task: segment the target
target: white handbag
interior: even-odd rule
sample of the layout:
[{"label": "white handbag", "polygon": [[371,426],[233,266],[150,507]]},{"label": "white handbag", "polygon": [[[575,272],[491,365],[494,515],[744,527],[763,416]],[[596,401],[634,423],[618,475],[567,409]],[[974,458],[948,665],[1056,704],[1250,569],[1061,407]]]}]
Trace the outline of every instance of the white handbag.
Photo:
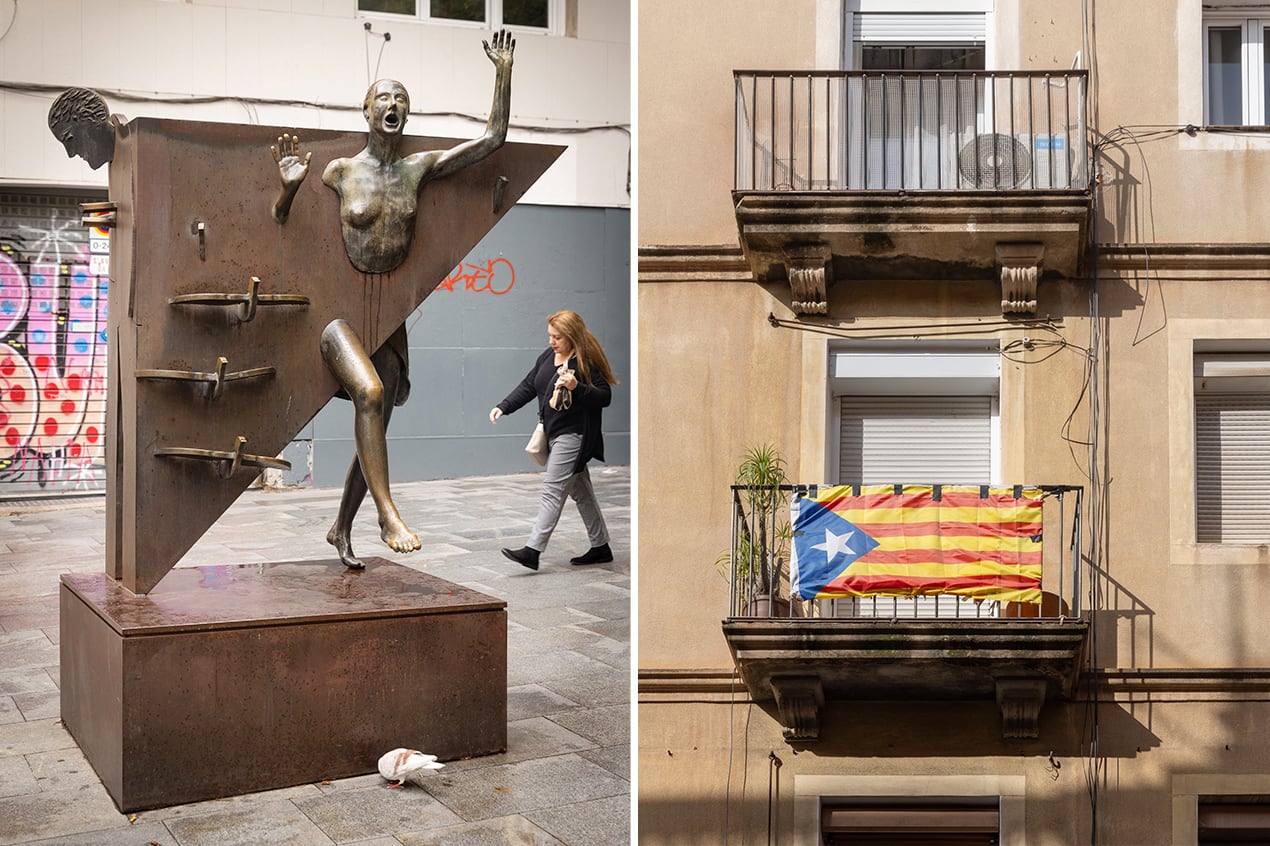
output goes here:
[{"label": "white handbag", "polygon": [[538,465],[545,465],[547,460],[548,450],[548,444],[543,424],[540,420],[525,447],[525,451]]}]

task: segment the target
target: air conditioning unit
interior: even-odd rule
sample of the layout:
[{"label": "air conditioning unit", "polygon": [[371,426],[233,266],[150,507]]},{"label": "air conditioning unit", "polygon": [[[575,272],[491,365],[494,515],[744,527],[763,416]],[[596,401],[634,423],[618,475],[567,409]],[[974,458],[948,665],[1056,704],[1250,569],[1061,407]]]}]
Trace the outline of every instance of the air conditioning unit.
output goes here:
[{"label": "air conditioning unit", "polygon": [[1063,134],[1019,134],[1014,136],[998,133],[985,133],[976,136],[963,146],[958,156],[958,169],[961,186],[989,190],[1065,189],[1072,187],[1067,136]]},{"label": "air conditioning unit", "polygon": [[964,145],[958,155],[958,169],[961,187],[992,190],[1008,190],[1022,188],[1031,175],[1032,161],[1029,149],[1012,136],[998,133],[985,133],[977,135]]}]

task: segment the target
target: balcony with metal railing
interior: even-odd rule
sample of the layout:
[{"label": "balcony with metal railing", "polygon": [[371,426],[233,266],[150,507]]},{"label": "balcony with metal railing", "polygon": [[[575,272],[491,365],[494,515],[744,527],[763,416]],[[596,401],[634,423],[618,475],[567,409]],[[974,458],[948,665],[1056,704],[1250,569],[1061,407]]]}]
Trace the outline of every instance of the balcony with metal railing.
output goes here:
[{"label": "balcony with metal railing", "polygon": [[827,312],[827,289],[836,281],[861,278],[979,278],[1000,273],[1003,267],[1030,269],[1022,291],[1003,292],[1003,313],[1034,312],[1034,282],[1046,275],[1074,276],[1080,267],[1090,211],[1085,72],[749,71],[735,71],[735,156],[733,196],[742,243],[756,280],[790,282],[795,312]]},{"label": "balcony with metal railing", "polygon": [[1088,187],[1085,113],[1085,72],[911,72],[735,71],[736,107],[735,191],[846,191],[865,190],[954,191],[977,190],[1004,191],[1083,190]]},{"label": "balcony with metal railing", "polygon": [[1081,606],[1084,561],[1081,554],[1082,488],[1066,486],[903,485],[734,487],[731,550],[720,558],[729,578],[730,606],[722,628],[741,678],[756,701],[774,701],[790,742],[816,741],[821,705],[833,700],[944,699],[995,699],[1001,708],[1005,738],[1037,737],[1039,713],[1045,702],[1073,696],[1090,630]]}]

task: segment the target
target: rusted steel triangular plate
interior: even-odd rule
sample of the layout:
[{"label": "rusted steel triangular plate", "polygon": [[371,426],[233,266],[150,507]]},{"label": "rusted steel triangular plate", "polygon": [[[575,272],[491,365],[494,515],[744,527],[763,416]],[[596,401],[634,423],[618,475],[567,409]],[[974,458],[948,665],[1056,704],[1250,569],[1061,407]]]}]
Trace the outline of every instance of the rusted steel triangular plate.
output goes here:
[{"label": "rusted steel triangular plate", "polygon": [[[135,593],[148,593],[241,493],[259,471],[244,467],[223,479],[228,463],[156,456],[157,451],[174,448],[232,452],[238,436],[247,438],[242,451],[257,456],[276,456],[338,390],[319,352],[319,336],[331,319],[346,318],[370,351],[380,346],[563,151],[564,147],[509,143],[483,161],[422,188],[410,254],[400,266],[385,274],[363,274],[349,263],[341,233],[337,195],[320,180],[330,159],[355,155],[364,147],[366,133],[299,130],[305,151],[313,152],[310,172],[295,199],[288,222],[279,226],[270,215],[280,181],[269,146],[296,128],[139,119],[119,127],[109,191],[119,210],[113,234],[109,311],[113,436],[109,440],[107,571]],[[259,294],[307,297],[308,304],[262,304],[251,321],[241,321],[236,306],[170,303],[171,298],[205,293],[246,293],[252,276],[260,278]],[[222,355],[233,373],[272,366],[274,374],[226,383],[216,399],[204,385],[168,379],[136,379],[136,370],[214,372]],[[462,139],[407,137],[401,152],[450,148]]]}]

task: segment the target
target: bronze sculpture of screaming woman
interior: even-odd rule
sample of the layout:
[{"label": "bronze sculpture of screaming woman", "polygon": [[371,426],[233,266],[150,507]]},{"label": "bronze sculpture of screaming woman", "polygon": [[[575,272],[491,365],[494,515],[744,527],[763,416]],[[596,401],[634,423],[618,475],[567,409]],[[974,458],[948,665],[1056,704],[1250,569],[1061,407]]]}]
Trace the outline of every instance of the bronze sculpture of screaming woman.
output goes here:
[{"label": "bronze sculpture of screaming woman", "polygon": [[[390,272],[404,261],[412,240],[419,194],[425,183],[454,173],[487,157],[505,143],[509,123],[511,74],[515,41],[506,31],[498,31],[482,46],[495,68],[494,98],[484,135],[445,150],[431,150],[402,156],[400,150],[411,101],[402,83],[384,78],[370,85],[362,105],[369,132],[365,148],[353,157],[333,159],[325,168],[321,181],[338,194],[342,233],[350,263],[361,272],[375,274]],[[323,359],[354,406],[355,457],[348,470],[336,520],[326,536],[348,568],[364,567],[351,548],[352,522],[368,491],[376,505],[382,540],[397,553],[420,549],[420,542],[401,517],[390,494],[386,431],[393,407],[404,403],[409,393],[407,334],[403,323],[373,355],[367,353],[361,338],[348,322],[338,318],[325,327],[320,341]],[[281,189],[272,211],[275,221],[283,225],[289,217],[293,200],[308,171],[311,152],[302,155],[299,138],[285,133],[271,149],[279,170]]]}]

